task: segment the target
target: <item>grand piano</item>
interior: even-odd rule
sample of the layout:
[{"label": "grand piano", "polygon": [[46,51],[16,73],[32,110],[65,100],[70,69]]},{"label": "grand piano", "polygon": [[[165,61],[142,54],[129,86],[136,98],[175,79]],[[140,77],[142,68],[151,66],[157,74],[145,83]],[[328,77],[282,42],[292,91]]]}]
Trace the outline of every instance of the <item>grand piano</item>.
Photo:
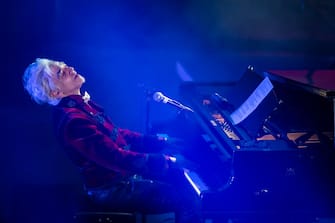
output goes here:
[{"label": "grand piano", "polygon": [[195,112],[184,111],[180,113],[176,121],[168,131],[170,135],[183,138],[189,150],[185,150],[184,155],[195,164],[185,170],[185,176],[190,184],[202,199],[204,217],[210,222],[269,222],[314,222],[321,219],[335,218],[335,194],[334,123],[335,71],[277,71],[257,72],[249,65],[238,82],[226,83],[183,82],[180,87],[180,93],[184,103],[190,106]]}]

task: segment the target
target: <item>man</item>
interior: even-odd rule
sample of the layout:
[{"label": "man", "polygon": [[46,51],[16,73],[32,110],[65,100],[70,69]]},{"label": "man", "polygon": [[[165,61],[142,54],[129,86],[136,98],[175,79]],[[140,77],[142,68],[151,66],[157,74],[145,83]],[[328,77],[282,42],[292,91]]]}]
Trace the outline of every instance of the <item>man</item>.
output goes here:
[{"label": "man", "polygon": [[54,122],[57,137],[72,161],[79,168],[88,196],[95,202],[111,208],[129,211],[154,212],[160,212],[175,211],[177,222],[200,222],[199,212],[200,208],[198,197],[183,184],[182,169],[178,167],[175,157],[160,153],[168,143],[165,138],[142,134],[122,128],[118,128],[105,113],[103,109],[91,100],[86,92],[82,95],[81,88],[85,81],[84,77],[76,72],[74,68],[69,66],[62,62],[46,59],[36,59],[36,61],[29,65],[26,69],[23,76],[24,87],[36,103],[41,104],[45,103],[53,106]]}]

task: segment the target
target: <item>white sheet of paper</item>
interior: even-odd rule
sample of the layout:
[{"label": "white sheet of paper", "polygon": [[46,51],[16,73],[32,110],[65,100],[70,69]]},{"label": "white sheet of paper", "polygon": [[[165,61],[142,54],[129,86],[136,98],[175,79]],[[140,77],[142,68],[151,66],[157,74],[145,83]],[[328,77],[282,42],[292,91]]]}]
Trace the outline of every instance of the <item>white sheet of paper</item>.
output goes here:
[{"label": "white sheet of paper", "polygon": [[235,110],[230,116],[231,119],[234,125],[235,125],[241,122],[249,116],[259,105],[264,99],[271,91],[273,88],[273,86],[271,82],[267,76],[263,80],[252,93],[243,104],[239,105],[241,106]]}]

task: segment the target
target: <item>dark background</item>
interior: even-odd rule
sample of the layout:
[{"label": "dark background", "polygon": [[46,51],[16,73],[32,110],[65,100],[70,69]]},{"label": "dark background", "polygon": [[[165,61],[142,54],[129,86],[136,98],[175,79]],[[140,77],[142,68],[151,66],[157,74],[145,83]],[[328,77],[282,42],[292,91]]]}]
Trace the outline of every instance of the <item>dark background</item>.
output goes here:
[{"label": "dark background", "polygon": [[[0,97],[2,155],[0,159],[1,181],[1,218],[6,222],[15,222],[24,219],[28,222],[38,222],[65,206],[71,198],[65,195],[68,187],[79,189],[80,181],[73,166],[68,161],[53,136],[49,117],[50,107],[35,105],[23,90],[21,79],[25,67],[39,57],[60,60],[75,67],[77,71],[86,77],[87,82],[84,86],[95,100],[105,107],[117,125],[140,131],[145,131],[147,116],[146,103],[150,104],[150,121],[164,120],[174,116],[177,111],[173,108],[146,100],[146,91],[158,90],[172,98],[179,99],[178,88],[181,82],[177,70],[177,63],[181,64],[187,73],[196,81],[235,81],[241,76],[248,65],[254,65],[259,72],[275,69],[335,69],[335,2],[331,0],[274,0],[270,1],[258,0],[213,0],[209,1],[193,0],[147,1],[97,0],[93,1],[57,0],[44,1],[38,0],[14,0],[1,2],[0,12],[1,58],[0,62],[1,72]],[[44,199],[47,193],[53,196],[47,203]]]}]

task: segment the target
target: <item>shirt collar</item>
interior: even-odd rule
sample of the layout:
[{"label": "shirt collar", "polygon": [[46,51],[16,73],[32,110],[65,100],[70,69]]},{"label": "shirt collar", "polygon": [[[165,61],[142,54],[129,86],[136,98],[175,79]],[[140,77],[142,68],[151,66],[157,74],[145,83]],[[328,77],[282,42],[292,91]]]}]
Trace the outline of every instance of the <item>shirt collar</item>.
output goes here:
[{"label": "shirt collar", "polygon": [[89,99],[90,101],[90,96],[87,91],[85,91],[83,97],[82,95],[82,99],[83,99],[85,103],[88,103]]},{"label": "shirt collar", "polygon": [[59,106],[72,107],[76,107],[77,105],[86,104],[90,101],[90,95],[85,91],[84,95],[72,95],[62,98],[62,99],[59,104]]}]

